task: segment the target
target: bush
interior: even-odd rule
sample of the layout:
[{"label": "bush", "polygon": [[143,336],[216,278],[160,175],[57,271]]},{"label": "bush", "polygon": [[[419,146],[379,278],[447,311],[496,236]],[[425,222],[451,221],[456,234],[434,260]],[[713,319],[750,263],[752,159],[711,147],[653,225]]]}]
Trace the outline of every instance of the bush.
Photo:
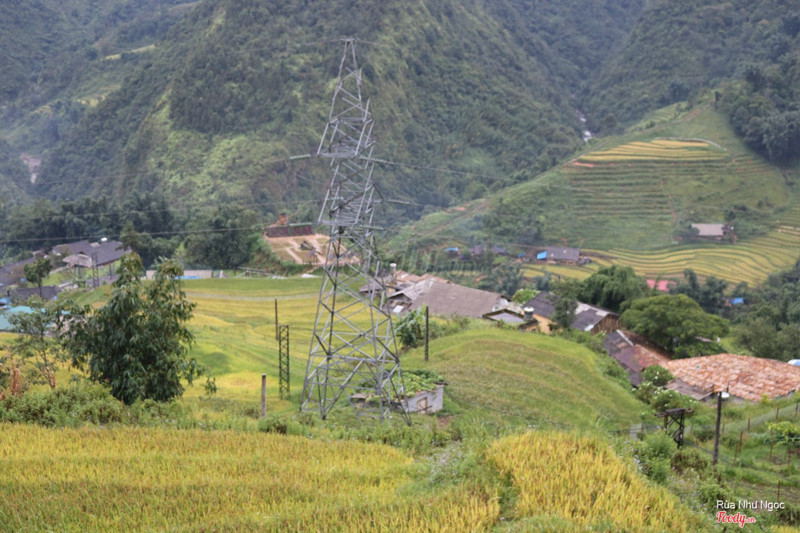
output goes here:
[{"label": "bush", "polygon": [[644,369],[642,373],[642,381],[647,381],[658,387],[663,387],[675,377],[666,369],[658,365],[653,365]]},{"label": "bush", "polygon": [[679,449],[672,457],[671,462],[671,467],[677,472],[682,475],[690,472],[694,472],[698,474],[702,474],[708,470],[710,463],[707,457],[700,451],[694,448],[684,448]]},{"label": "bush", "polygon": [[30,391],[19,397],[10,397],[3,402],[0,411],[0,421],[5,421],[37,424],[50,427],[61,426],[78,426],[84,424],[105,424],[122,422],[124,409],[120,402],[113,397],[108,389],[98,384],[80,383],[57,389],[42,392]]},{"label": "bush", "polygon": [[677,391],[666,389],[661,389],[654,394],[652,402],[652,406],[656,412],[662,412],[668,409],[672,409],[682,407],[693,407],[696,402],[693,398],[679,393]]},{"label": "bush", "polygon": [[667,480],[669,475],[671,458],[677,447],[672,437],[662,431],[659,431],[648,435],[637,445],[635,451],[643,472],[648,477],[659,483],[664,484]]}]

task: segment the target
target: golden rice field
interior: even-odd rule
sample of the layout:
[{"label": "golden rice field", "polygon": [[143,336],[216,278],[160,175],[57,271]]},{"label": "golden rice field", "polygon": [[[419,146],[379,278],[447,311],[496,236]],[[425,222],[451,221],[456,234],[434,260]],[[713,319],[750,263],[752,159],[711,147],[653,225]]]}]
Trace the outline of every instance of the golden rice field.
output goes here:
[{"label": "golden rice field", "polygon": [[510,476],[514,486],[519,492],[515,506],[517,516],[538,516],[561,525],[567,530],[663,531],[682,532],[704,530],[702,522],[675,497],[664,488],[651,485],[616,456],[607,443],[593,437],[568,435],[561,433],[531,432],[494,441],[486,454],[502,474]]},{"label": "golden rice field", "polygon": [[499,505],[495,496],[480,488],[458,485],[421,492],[406,491],[419,467],[407,454],[387,446],[346,441],[320,442],[304,438],[258,433],[188,431],[123,427],[117,428],[46,429],[38,426],[0,424],[0,456],[4,468],[0,469],[0,522],[4,531],[418,531],[478,531],[488,529],[499,517]]},{"label": "golden rice field", "polygon": [[655,251],[634,251],[615,249],[601,252],[585,251],[598,257],[593,260],[600,266],[615,264],[631,265],[639,275],[648,277],[677,278],[682,279],[684,269],[691,268],[700,276],[715,276],[734,283],[745,282],[752,286],[758,285],[766,280],[769,274],[791,268],[800,257],[800,233],[784,229],[778,229],[764,236],[732,244],[699,244]]},{"label": "golden rice field", "polygon": [[598,162],[640,160],[701,160],[718,159],[726,156],[727,152],[719,147],[708,142],[700,140],[656,139],[650,141],[635,141],[620,145],[607,150],[595,151],[580,157],[579,162]]}]

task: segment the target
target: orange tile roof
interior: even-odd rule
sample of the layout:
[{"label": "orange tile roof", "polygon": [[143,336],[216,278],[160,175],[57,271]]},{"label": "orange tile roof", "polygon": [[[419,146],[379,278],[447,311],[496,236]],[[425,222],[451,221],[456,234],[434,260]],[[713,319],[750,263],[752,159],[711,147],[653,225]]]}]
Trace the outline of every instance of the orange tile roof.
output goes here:
[{"label": "orange tile roof", "polygon": [[800,388],[800,368],[781,361],[733,354],[718,354],[715,355],[674,360],[668,362],[663,365],[677,378],[697,388],[713,393],[727,388],[731,396],[754,401],[758,401],[765,395],[770,398],[775,398],[785,396]]},{"label": "orange tile roof", "polygon": [[670,359],[643,346],[636,344],[638,345],[634,345],[635,349],[635,357],[642,369],[655,365],[659,365],[666,368],[666,363],[670,362]]}]

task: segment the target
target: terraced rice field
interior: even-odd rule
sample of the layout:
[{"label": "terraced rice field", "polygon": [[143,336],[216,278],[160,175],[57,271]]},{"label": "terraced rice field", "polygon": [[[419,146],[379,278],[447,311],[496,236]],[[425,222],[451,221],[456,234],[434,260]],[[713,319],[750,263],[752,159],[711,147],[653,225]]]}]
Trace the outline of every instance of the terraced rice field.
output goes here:
[{"label": "terraced rice field", "polygon": [[691,268],[699,275],[704,276],[714,275],[734,283],[745,282],[752,286],[764,282],[770,273],[788,269],[800,258],[800,230],[781,227],[765,236],[731,245],[723,244],[702,244],[649,252],[634,251],[615,249],[605,252],[586,252],[592,254],[596,254],[595,261],[598,265],[622,264],[632,266],[638,274],[652,278],[674,278],[681,279],[684,269]]},{"label": "terraced rice field", "polygon": [[578,158],[582,162],[594,162],[640,160],[710,160],[722,158],[727,155],[726,151],[720,147],[702,140],[656,139],[651,141],[637,141],[617,146],[607,150],[592,152]]}]

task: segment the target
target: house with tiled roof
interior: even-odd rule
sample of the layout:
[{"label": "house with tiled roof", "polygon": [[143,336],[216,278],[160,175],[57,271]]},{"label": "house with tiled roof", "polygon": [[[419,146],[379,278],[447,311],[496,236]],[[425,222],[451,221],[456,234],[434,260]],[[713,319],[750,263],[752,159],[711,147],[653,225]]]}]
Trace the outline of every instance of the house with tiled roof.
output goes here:
[{"label": "house with tiled roof", "polygon": [[709,397],[720,391],[726,391],[734,398],[758,402],[763,397],[773,399],[792,395],[796,391],[800,390],[800,367],[794,366],[782,361],[734,354],[719,354],[669,361],[663,365],[676,377],[667,387],[692,396],[704,398]]},{"label": "house with tiled roof", "polygon": [[665,367],[669,358],[637,342],[636,336],[622,330],[616,330],[606,335],[603,344],[609,355],[618,361],[628,374],[629,380],[632,385],[638,387],[642,381],[642,371],[649,366],[658,365]]}]

